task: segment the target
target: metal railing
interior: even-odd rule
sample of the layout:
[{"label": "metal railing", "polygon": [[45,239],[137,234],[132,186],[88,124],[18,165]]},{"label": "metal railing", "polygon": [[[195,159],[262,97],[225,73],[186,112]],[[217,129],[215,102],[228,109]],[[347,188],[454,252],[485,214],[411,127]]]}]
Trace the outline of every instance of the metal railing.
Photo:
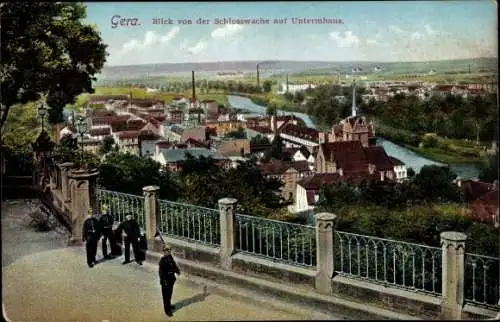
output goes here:
[{"label": "metal railing", "polygon": [[140,196],[106,190],[98,188],[97,191],[97,196],[100,208],[104,204],[108,205],[108,211],[114,217],[115,221],[124,222],[125,216],[129,214],[135,217],[141,228],[146,229],[144,206],[144,197]]},{"label": "metal railing", "polygon": [[238,251],[260,256],[291,265],[311,267],[316,265],[316,228],[312,226],[307,226],[245,215],[238,214],[235,216],[236,230],[236,250]]},{"label": "metal railing", "polygon": [[467,253],[465,255],[465,301],[470,303],[496,307],[499,300],[499,288],[498,284],[499,274],[499,259],[494,257]]},{"label": "metal railing", "polygon": [[442,265],[442,252],[441,248],[403,242],[368,236],[336,231],[335,236],[335,269],[338,274],[348,277],[365,279],[369,281],[436,295],[441,295]]},{"label": "metal railing", "polygon": [[161,233],[172,236],[176,238],[184,239],[212,246],[220,246],[220,233],[219,210],[202,207],[189,204],[178,203],[165,200],[160,200],[160,224],[159,229]]}]

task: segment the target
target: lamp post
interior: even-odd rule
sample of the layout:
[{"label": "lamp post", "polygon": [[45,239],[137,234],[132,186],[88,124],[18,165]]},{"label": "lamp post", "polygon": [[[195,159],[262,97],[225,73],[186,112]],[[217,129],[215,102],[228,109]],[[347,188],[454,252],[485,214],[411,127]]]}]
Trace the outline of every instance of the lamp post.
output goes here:
[{"label": "lamp post", "polygon": [[76,129],[81,138],[81,164],[83,168],[84,162],[84,143],[83,141],[84,135],[87,131],[88,130],[87,123],[83,117],[80,117],[78,121],[76,123]]},{"label": "lamp post", "polygon": [[44,132],[44,118],[46,114],[47,110],[47,109],[44,102],[41,102],[38,107],[38,114],[41,119],[42,132],[43,130]]}]

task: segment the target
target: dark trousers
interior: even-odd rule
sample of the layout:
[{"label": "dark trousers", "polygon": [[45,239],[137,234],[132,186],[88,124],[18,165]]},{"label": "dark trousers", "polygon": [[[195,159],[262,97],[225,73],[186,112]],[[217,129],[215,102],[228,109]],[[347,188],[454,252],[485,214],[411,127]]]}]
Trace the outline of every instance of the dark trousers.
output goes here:
[{"label": "dark trousers", "polygon": [[125,261],[128,262],[130,261],[130,246],[132,245],[134,255],[134,259],[137,261],[139,250],[138,237],[130,237],[128,236],[124,238],[125,254]]},{"label": "dark trousers", "polygon": [[174,282],[175,284],[176,279],[174,274],[169,274],[169,276],[166,280],[162,281],[161,286],[163,302],[164,309],[166,314],[168,314],[171,310],[171,300],[173,292]]},{"label": "dark trousers", "polygon": [[97,251],[98,239],[94,237],[95,238],[91,238],[87,239],[86,244],[86,250],[87,264],[90,265],[96,262],[96,255]]},{"label": "dark trousers", "polygon": [[106,257],[108,253],[107,245],[107,241],[109,241],[111,252],[113,252],[113,250],[115,247],[114,235],[112,229],[105,229],[104,231],[103,229],[102,245],[102,249],[103,257]]}]

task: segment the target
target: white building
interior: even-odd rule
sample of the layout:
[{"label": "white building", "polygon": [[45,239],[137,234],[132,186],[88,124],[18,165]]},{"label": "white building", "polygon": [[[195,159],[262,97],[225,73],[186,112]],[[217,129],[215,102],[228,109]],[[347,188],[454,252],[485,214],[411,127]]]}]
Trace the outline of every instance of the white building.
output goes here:
[{"label": "white building", "polygon": [[389,158],[391,162],[394,166],[394,172],[396,176],[396,181],[401,182],[407,179],[407,168],[405,164],[403,162],[396,158],[389,156]]},{"label": "white building", "polygon": [[[290,84],[289,82],[288,87],[288,93],[294,94],[294,93],[307,90],[309,88],[314,88],[317,86],[314,84],[309,83],[305,84]],[[287,91],[287,86],[286,82],[281,84],[281,88],[278,92],[279,95],[285,94]]]}]

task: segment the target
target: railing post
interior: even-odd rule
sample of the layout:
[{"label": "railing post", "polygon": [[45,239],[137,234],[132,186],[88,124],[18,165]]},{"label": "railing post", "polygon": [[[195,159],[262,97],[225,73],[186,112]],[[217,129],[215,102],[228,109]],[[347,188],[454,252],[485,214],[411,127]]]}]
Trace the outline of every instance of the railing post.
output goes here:
[{"label": "railing post", "polygon": [[70,241],[70,245],[82,245],[82,234],[83,224],[87,216],[89,208],[93,208],[94,212],[97,210],[98,204],[96,190],[96,180],[99,173],[98,171],[89,172],[85,170],[74,170],[69,172],[69,177],[70,181],[73,181],[71,195],[72,195],[71,212],[71,225],[72,235]]},{"label": "railing post", "polygon": [[70,162],[65,162],[67,163],[60,164],[59,166],[61,170],[61,184],[62,194],[64,202],[70,202],[71,200],[69,188],[69,181],[68,174],[69,170],[73,167],[74,164]]},{"label": "railing post", "polygon": [[222,268],[227,270],[231,270],[232,266],[232,256],[234,252],[235,244],[235,231],[234,223],[235,211],[237,200],[233,198],[223,198],[218,201],[219,205],[220,215],[220,259]]},{"label": "railing post", "polygon": [[158,221],[160,213],[158,196],[158,192],[160,188],[157,186],[147,186],[143,188],[144,202],[145,219],[146,231],[146,236],[148,240],[153,240],[157,230],[158,225]]},{"label": "railing post", "polygon": [[462,310],[464,303],[464,282],[465,260],[465,242],[467,237],[464,233],[450,231],[450,232],[441,232],[442,261],[442,291],[443,301],[441,307],[441,319],[457,320],[461,320],[462,316]]},{"label": "railing post", "polygon": [[316,261],[316,267],[317,271],[315,281],[315,288],[320,293],[330,295],[332,291],[332,280],[334,273],[334,263],[335,241],[334,234],[336,215],[329,213],[321,213],[316,215],[316,254],[317,252]]}]

